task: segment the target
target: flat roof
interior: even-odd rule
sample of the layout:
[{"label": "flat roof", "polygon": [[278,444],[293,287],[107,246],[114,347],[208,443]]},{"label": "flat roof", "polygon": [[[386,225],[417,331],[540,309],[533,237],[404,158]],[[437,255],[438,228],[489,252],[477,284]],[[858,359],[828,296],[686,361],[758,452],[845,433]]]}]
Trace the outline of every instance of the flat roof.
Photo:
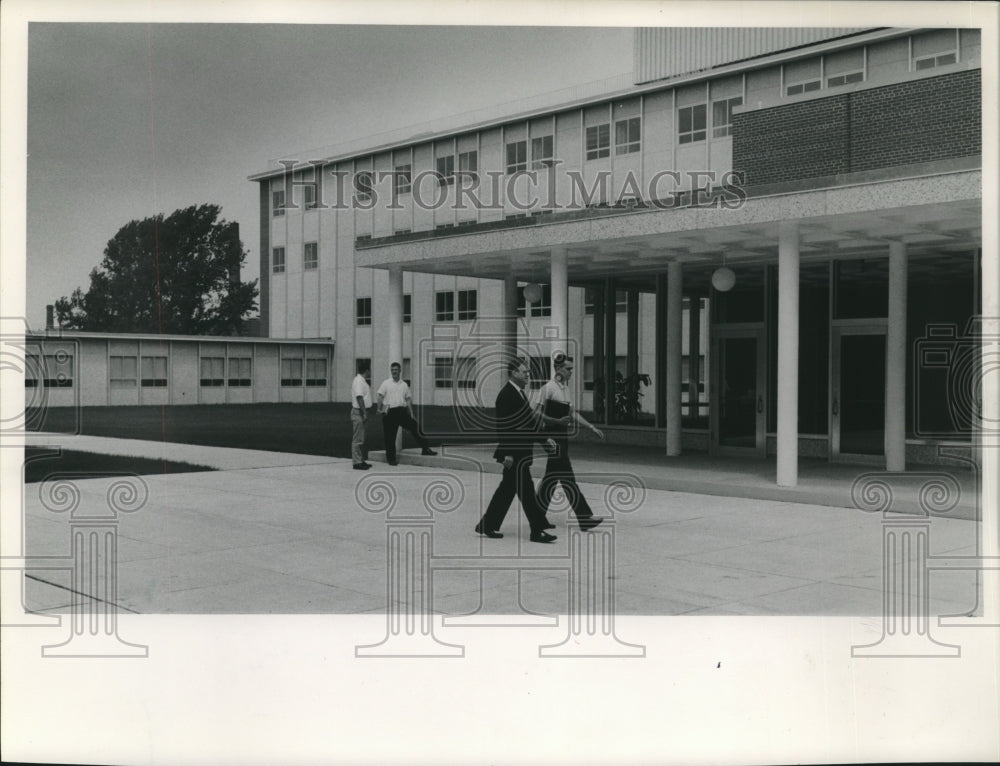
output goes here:
[{"label": "flat roof", "polygon": [[26,339],[53,340],[89,340],[152,341],[251,343],[272,344],[285,344],[334,345],[333,338],[279,338],[244,336],[219,336],[145,333],[111,333],[57,329],[26,333]]}]

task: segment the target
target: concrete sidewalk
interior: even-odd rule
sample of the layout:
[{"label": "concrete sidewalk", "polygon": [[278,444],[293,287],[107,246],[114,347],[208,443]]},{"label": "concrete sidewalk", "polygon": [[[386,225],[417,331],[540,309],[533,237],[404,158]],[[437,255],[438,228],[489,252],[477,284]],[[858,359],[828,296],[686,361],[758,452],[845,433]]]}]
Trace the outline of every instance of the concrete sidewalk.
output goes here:
[{"label": "concrete sidewalk", "polygon": [[[63,446],[75,449],[104,447],[119,455],[161,449],[165,457],[218,466],[224,470],[141,477],[147,499],[142,509],[123,515],[118,524],[117,605],[123,610],[146,613],[382,613],[387,607],[387,508],[395,515],[428,516],[428,507],[439,507],[432,515],[433,557],[486,561],[480,569],[434,571],[432,610],[448,614],[565,614],[568,610],[569,521],[565,507],[550,510],[559,540],[550,546],[530,543],[523,515],[515,504],[506,517],[503,540],[482,539],[472,530],[496,485],[495,462],[476,463],[477,448],[443,449],[436,465],[377,465],[368,472],[353,471],[349,460],[235,450],[75,437]],[[658,489],[655,475],[629,500],[612,481],[629,473],[577,459],[583,490],[598,516],[614,516],[616,613],[626,615],[882,615],[882,514],[779,499],[716,496]],[[33,556],[66,556],[70,549],[72,514],[50,511],[44,483],[25,487],[26,552]],[[933,614],[965,614],[978,609],[976,571],[933,571],[930,583],[930,603]],[[971,556],[977,553],[979,522],[938,516],[930,520],[930,555]],[[66,611],[74,598],[69,571],[28,571],[25,597],[31,609]],[[107,493],[114,479],[76,480],[81,510],[107,509]],[[425,461],[405,451],[404,461]],[[493,567],[489,559],[515,564]]]}]

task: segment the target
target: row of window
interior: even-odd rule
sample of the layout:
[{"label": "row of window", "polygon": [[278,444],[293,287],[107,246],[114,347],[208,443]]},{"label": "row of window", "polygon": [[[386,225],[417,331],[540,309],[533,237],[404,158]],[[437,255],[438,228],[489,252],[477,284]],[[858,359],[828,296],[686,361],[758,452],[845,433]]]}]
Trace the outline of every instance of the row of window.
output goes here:
[{"label": "row of window", "polygon": [[24,382],[26,388],[36,388],[40,385],[46,388],[57,388],[72,387],[74,372],[73,356],[64,352],[58,352],[51,354],[27,354],[25,361],[25,377]]},{"label": "row of window", "polygon": [[[539,301],[531,303],[529,307],[524,295],[524,287],[518,288],[517,313],[518,317],[551,317],[551,285],[541,285],[542,295]],[[456,293],[452,291],[437,291],[435,295],[435,322],[456,321]],[[462,321],[477,319],[477,290],[457,290],[457,320]],[[356,325],[361,326],[371,326],[373,314],[371,297],[356,298]],[[585,314],[592,315],[595,310],[595,303],[600,291],[594,288],[585,288],[584,305]],[[615,297],[615,313],[626,313],[628,292],[617,289]],[[412,299],[410,294],[404,294],[403,323],[412,323]]]},{"label": "row of window", "polygon": [[[306,270],[314,270],[318,268],[318,243],[314,242],[306,242],[303,246],[303,268]],[[284,273],[286,269],[286,248],[283,246],[272,248],[272,271],[275,273]]]},{"label": "row of window", "polygon": [[[865,81],[868,69],[868,47],[864,46],[783,64],[780,69],[781,91],[787,97]],[[733,95],[725,98],[704,99],[701,103],[679,105],[677,109],[677,144],[682,145],[707,140],[710,130],[712,138],[723,138],[732,134],[732,110],[743,103],[743,97]],[[641,148],[641,117],[635,116],[586,126],[585,153],[587,161],[610,157],[612,132],[614,127],[614,149],[616,156],[636,152]],[[908,37],[910,70],[920,71],[956,63],[959,57],[959,29],[941,29]],[[555,163],[553,134],[505,142],[505,167],[508,174],[550,167]],[[436,157],[435,164],[438,183],[443,186],[455,183],[456,173],[478,173],[478,151],[472,150]],[[354,180],[355,195],[359,201],[370,201],[375,178],[370,170],[356,173]],[[394,169],[396,195],[408,193],[412,190],[412,164],[395,164]],[[317,207],[317,193],[315,184],[304,183],[303,204],[308,209]],[[285,190],[274,190],[272,199],[274,216],[285,214]]]},{"label": "row of window", "polygon": [[[478,290],[457,290],[457,320],[462,321],[476,320],[477,316]],[[437,291],[435,295],[435,321],[441,322],[448,321],[455,321],[456,317],[455,305],[456,301],[456,293],[452,291]],[[356,298],[356,325],[361,326],[370,326],[372,322],[373,311],[371,297]],[[409,324],[412,320],[412,298],[410,294],[403,294],[403,322]]]}]

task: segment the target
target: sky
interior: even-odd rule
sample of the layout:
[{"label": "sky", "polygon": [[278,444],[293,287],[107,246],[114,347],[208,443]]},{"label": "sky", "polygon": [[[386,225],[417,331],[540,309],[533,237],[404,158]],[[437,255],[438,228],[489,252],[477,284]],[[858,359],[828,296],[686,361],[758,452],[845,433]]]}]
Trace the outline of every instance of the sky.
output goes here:
[{"label": "sky", "polygon": [[324,146],[630,72],[632,68],[632,28],[228,24],[32,23],[28,31],[26,310],[30,327],[44,328],[45,307],[79,286],[87,290],[90,271],[100,263],[106,243],[129,221],[204,202],[220,204],[224,219],[238,222],[248,255],[242,277],[258,277],[258,186],[246,177],[267,167],[270,160]]}]

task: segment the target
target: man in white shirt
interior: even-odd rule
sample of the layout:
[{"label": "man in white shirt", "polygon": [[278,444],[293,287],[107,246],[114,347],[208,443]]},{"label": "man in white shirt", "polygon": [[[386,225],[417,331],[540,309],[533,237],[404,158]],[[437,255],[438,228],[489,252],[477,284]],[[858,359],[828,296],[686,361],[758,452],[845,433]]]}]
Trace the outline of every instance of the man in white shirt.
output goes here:
[{"label": "man in white shirt", "polygon": [[351,398],[352,405],[351,414],[351,420],[353,428],[352,443],[351,447],[353,466],[355,470],[367,470],[372,467],[365,459],[366,424],[368,411],[372,405],[372,401],[368,379],[370,375],[370,366],[366,360],[359,360],[357,374],[352,383]]},{"label": "man in white shirt", "polygon": [[[557,484],[561,484],[564,492],[576,516],[581,530],[588,531],[603,522],[603,518],[595,518],[576,481],[568,451],[568,427],[574,422],[589,429],[600,439],[604,438],[603,432],[584,419],[571,404],[568,386],[573,372],[573,359],[562,352],[557,352],[553,358],[553,379],[547,382],[540,392],[538,412],[545,430],[556,442],[557,449],[549,455],[545,473],[538,487],[538,505],[543,516],[547,511]],[[546,520],[546,528],[555,527]]]},{"label": "man in white shirt", "polygon": [[378,410],[383,416],[383,433],[387,462],[391,465],[397,465],[396,440],[398,429],[402,427],[410,432],[422,449],[421,455],[436,455],[437,453],[431,449],[428,440],[419,434],[418,425],[413,416],[411,395],[408,384],[401,377],[401,366],[397,361],[390,365],[391,377],[382,382],[377,392]]}]

